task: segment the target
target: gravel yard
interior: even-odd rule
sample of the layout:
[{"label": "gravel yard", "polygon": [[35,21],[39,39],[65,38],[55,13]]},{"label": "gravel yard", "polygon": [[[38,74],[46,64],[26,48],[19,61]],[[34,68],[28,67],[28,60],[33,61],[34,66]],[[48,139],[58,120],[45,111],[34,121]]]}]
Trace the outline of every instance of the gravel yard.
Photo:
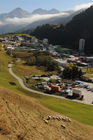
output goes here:
[{"label": "gravel yard", "polygon": [[[93,100],[93,92],[91,91],[89,91],[85,88],[78,88],[82,91],[82,95],[84,95],[84,100],[81,102],[88,104],[92,104]],[[89,88],[93,88],[93,83],[89,83],[83,82],[84,84],[88,85]]]}]

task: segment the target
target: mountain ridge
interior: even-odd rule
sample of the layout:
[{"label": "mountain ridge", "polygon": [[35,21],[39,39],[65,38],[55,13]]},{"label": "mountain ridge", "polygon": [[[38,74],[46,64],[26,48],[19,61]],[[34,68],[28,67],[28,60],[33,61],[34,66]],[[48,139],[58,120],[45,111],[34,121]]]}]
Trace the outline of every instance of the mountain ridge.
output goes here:
[{"label": "mountain ridge", "polygon": [[56,14],[61,12],[57,10],[58,9],[53,8],[49,10],[44,9],[40,8],[37,9],[32,12],[32,14],[42,14],[40,15],[47,14]]},{"label": "mountain ridge", "polygon": [[85,9],[83,9],[76,11],[72,10],[61,12],[54,8],[50,9],[51,10],[47,10],[40,8],[35,10],[31,13],[24,10],[20,8],[17,8],[11,11],[12,12],[0,14],[0,33],[7,33],[14,32],[20,30],[27,30],[31,28],[32,28],[32,30],[36,28],[38,26],[45,24],[67,24],[73,17],[81,12],[83,12],[81,11]]}]

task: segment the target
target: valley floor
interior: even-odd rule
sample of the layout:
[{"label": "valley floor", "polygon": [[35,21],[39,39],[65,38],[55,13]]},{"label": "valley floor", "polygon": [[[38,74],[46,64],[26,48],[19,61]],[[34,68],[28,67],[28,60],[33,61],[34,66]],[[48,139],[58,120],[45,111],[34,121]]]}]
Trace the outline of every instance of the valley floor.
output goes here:
[{"label": "valley floor", "polygon": [[[23,90],[15,79],[9,74],[8,67],[8,63],[11,62],[11,58],[5,54],[6,53],[2,51],[1,53],[0,51],[0,65],[1,63],[0,72],[0,140],[92,140],[93,138],[93,126],[92,128],[93,122],[93,106],[90,106],[78,103],[65,100],[61,99],[51,98],[53,97],[47,97],[39,95],[32,93],[27,93],[29,92]],[[49,120],[48,124],[46,124],[44,120],[46,119],[48,115],[55,116],[63,116],[63,114],[72,118],[70,123],[62,120],[54,119]],[[15,86],[11,86],[10,82],[15,82],[16,84]],[[63,128],[62,125],[65,125],[66,128]],[[26,95],[30,95],[31,96],[26,96]],[[55,111],[50,111],[53,110]],[[55,113],[58,112],[60,113]],[[78,121],[73,121],[76,120]],[[87,126],[90,125],[92,126]]]}]

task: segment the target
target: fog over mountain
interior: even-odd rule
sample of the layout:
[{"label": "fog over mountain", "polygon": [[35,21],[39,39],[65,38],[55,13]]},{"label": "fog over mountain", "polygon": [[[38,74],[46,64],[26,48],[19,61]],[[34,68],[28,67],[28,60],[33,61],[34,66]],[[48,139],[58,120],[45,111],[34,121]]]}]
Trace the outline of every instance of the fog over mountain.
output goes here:
[{"label": "fog over mountain", "polygon": [[45,24],[65,24],[70,21],[73,17],[74,16],[91,6],[93,3],[93,2],[90,3],[82,5],[79,5],[72,9],[72,10],[61,12],[55,9],[52,9],[48,10],[42,9],[40,8],[35,10],[31,13],[24,10],[20,8],[17,8],[12,11],[8,13],[0,14],[0,33],[16,32],[15,31],[25,28],[23,29],[35,28],[40,25]]}]

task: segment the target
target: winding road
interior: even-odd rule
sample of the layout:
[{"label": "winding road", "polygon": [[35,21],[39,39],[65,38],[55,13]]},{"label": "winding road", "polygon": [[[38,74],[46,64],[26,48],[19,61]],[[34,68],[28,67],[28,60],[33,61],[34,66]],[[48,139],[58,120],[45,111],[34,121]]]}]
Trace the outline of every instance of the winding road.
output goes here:
[{"label": "winding road", "polygon": [[[61,96],[52,95],[41,92],[40,92],[36,90],[31,89],[26,87],[22,79],[15,74],[14,73],[12,70],[12,64],[10,64],[12,63],[8,64],[9,73],[15,78],[17,79],[22,88],[30,92],[43,95],[53,97],[63,99],[68,100],[72,101],[71,100]],[[87,103],[83,101],[77,100],[73,100],[73,101],[82,103],[91,105],[91,103]]]}]

